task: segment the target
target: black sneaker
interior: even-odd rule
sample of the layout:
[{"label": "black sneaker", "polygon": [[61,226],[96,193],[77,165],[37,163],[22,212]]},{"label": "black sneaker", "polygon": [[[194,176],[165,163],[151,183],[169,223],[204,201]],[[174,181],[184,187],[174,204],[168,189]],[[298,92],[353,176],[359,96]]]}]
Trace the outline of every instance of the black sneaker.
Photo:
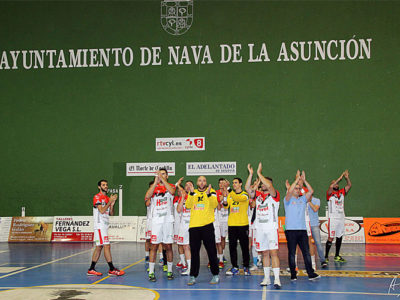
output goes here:
[{"label": "black sneaker", "polygon": [[309,280],[315,280],[321,277],[319,274],[315,273],[314,273],[310,275],[309,276]]},{"label": "black sneaker", "polygon": [[326,268],[328,265],[326,261],[323,261],[321,264],[321,266],[322,268]]},{"label": "black sneaker", "polygon": [[156,278],[154,273],[150,273],[149,276],[149,281],[154,282],[156,281]]},{"label": "black sneaker", "polygon": [[297,281],[297,276],[295,275],[291,275],[291,276],[290,280],[293,281]]}]

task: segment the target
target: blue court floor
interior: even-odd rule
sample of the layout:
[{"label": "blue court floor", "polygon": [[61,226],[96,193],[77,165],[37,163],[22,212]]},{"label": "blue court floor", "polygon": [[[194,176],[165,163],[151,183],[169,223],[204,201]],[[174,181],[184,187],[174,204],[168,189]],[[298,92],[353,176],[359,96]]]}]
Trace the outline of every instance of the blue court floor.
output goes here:
[{"label": "blue court floor", "polygon": [[[334,263],[331,256],[329,268],[316,271],[323,276],[315,281],[309,281],[302,270],[304,265],[300,254],[299,261],[300,272],[297,282],[291,282],[286,269],[288,265],[286,244],[280,244],[281,274],[282,289],[276,291],[273,286],[261,287],[259,284],[263,277],[262,270],[253,272],[252,276],[244,276],[226,277],[225,272],[228,266],[221,272],[221,282],[217,285],[210,285],[211,274],[208,269],[206,255],[203,248],[200,274],[196,286],[187,286],[188,277],[182,276],[174,266],[175,280],[168,280],[157,263],[156,270],[157,282],[148,282],[144,259],[144,243],[136,243],[118,242],[111,245],[114,266],[125,270],[126,275],[121,277],[89,277],[85,274],[90,264],[93,247],[92,243],[56,243],[50,244],[0,243],[0,299],[99,299],[99,297],[113,297],[117,299],[212,299],[294,299],[343,299],[400,299],[400,247],[396,245],[380,245],[346,244],[342,246],[342,256],[347,259],[346,263]],[[106,274],[108,267],[102,256],[95,269]],[[178,256],[174,245],[174,260],[176,265]],[[225,249],[225,254],[229,261],[228,249]],[[333,256],[335,248],[334,244],[331,250]]]}]

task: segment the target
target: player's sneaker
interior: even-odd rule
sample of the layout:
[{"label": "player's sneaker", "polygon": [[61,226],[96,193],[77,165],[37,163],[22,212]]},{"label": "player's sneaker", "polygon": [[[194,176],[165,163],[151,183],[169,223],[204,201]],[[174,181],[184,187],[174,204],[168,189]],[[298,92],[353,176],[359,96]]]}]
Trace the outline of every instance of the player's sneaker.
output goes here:
[{"label": "player's sneaker", "polygon": [[270,277],[264,277],[262,282],[259,284],[262,286],[266,286],[271,284]]},{"label": "player's sneaker", "polygon": [[90,270],[88,270],[87,273],[88,276],[101,276],[104,275],[100,272],[98,272],[94,269]]},{"label": "player's sneaker", "polygon": [[180,261],[178,264],[177,262],[176,268],[182,268],[183,266],[183,265]]},{"label": "player's sneaker", "polygon": [[220,261],[218,265],[219,267],[219,269],[223,269],[224,267],[224,262]]},{"label": "player's sneaker", "polygon": [[297,281],[297,276],[295,275],[291,275],[291,276],[290,280],[293,281]]},{"label": "player's sneaker", "polygon": [[190,276],[189,279],[188,283],[186,284],[189,285],[194,285],[196,282],[196,280],[194,276]]},{"label": "player's sneaker", "polygon": [[172,272],[167,272],[167,279],[170,280],[174,279],[174,276]]},{"label": "player's sneaker", "polygon": [[210,261],[207,266],[209,269],[210,267]]},{"label": "player's sneaker", "polygon": [[231,268],[226,271],[226,275],[231,276],[239,274],[239,269],[235,267],[233,267]]},{"label": "player's sneaker", "polygon": [[227,260],[223,255],[223,261],[225,265],[228,261]]},{"label": "player's sneaker", "polygon": [[246,276],[250,276],[251,274],[251,273],[248,267],[244,267],[244,275]]},{"label": "player's sneaker", "polygon": [[321,266],[322,268],[326,268],[328,265],[326,261],[323,261],[321,264]]},{"label": "player's sneaker", "polygon": [[109,270],[108,275],[111,276],[121,276],[125,274],[126,273],[122,270],[119,270],[115,268],[113,269],[115,270],[110,271],[112,270]]},{"label": "player's sneaker", "polygon": [[310,275],[309,274],[309,279],[310,281],[315,280],[321,277],[319,274],[315,273],[314,273]]},{"label": "player's sneaker", "polygon": [[335,256],[334,259],[335,262],[344,262],[342,263],[346,262],[346,260],[340,256]]},{"label": "player's sneaker", "polygon": [[187,265],[183,265],[181,269],[182,271],[186,271],[188,268],[188,266]]},{"label": "player's sneaker", "polygon": [[149,276],[149,281],[154,282],[156,281],[156,278],[154,273],[150,273]]},{"label": "player's sneaker", "polygon": [[163,265],[163,271],[166,272],[168,271],[168,266],[167,265]]},{"label": "player's sneaker", "polygon": [[211,279],[210,284],[218,284],[219,282],[219,275],[213,275],[212,280]]},{"label": "player's sneaker", "polygon": [[190,275],[190,271],[187,267],[186,270],[181,272],[182,277],[183,276],[187,276]]},{"label": "player's sneaker", "polygon": [[150,269],[150,268],[148,267],[146,270],[148,274]]},{"label": "player's sneaker", "polygon": [[280,289],[281,287],[281,283],[279,278],[275,278],[274,283],[275,290],[276,289]]},{"label": "player's sneaker", "polygon": [[325,257],[325,260],[328,264],[329,260],[329,257]]},{"label": "player's sneaker", "polygon": [[254,271],[259,269],[258,268],[256,264],[255,266],[254,264],[250,267],[250,271]]}]

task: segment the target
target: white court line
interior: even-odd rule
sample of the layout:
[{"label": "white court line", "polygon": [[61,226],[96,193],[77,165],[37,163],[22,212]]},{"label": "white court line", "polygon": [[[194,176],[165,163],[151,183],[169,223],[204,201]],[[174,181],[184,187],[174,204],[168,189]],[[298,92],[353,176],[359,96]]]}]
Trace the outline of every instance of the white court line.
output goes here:
[{"label": "white court line", "polygon": [[[268,293],[303,293],[326,294],[339,294],[360,295],[364,295],[387,296],[393,296],[397,297],[398,296],[394,294],[380,293],[356,292],[348,292],[326,291],[322,291],[300,290],[270,290],[264,289]],[[197,289],[185,288],[187,289],[179,288],[173,288],[175,289],[167,288],[157,288],[154,290],[159,291],[211,291],[215,292],[220,291],[232,291],[255,292],[263,292],[263,289],[220,289],[222,288],[214,289],[201,289],[195,288]]]},{"label": "white court line", "polygon": [[84,253],[93,251],[93,248],[90,249],[76,253],[71,255],[54,260],[44,263],[28,268],[26,268],[22,270],[11,273],[1,276],[0,275],[0,279],[4,278],[17,274],[30,270],[38,268],[46,265],[51,264],[55,262],[67,259]]},{"label": "white court line", "polygon": [[266,286],[264,286],[263,289],[262,296],[262,300],[266,300],[266,296],[267,292]]}]

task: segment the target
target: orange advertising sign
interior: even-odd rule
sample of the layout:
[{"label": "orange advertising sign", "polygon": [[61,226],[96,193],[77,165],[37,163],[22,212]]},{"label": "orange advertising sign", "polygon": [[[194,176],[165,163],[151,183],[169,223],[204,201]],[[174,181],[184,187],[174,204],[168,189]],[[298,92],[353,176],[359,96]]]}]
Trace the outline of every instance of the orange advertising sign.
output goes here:
[{"label": "orange advertising sign", "polygon": [[278,217],[279,226],[278,233],[278,239],[280,243],[285,243],[287,242],[286,237],[284,231],[284,227],[283,227],[285,224],[285,217]]},{"label": "orange advertising sign", "polygon": [[400,218],[364,218],[364,222],[365,236],[366,243],[375,243],[396,244],[400,244]]}]

